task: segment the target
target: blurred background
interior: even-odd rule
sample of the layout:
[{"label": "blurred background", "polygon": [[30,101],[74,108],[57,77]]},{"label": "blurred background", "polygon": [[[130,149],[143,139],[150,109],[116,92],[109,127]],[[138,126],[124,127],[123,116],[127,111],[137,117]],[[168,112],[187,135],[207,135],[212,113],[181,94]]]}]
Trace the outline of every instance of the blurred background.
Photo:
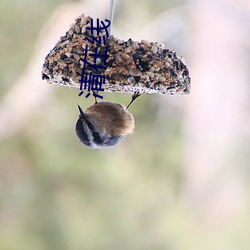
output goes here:
[{"label": "blurred background", "polygon": [[[125,0],[117,0],[113,24],[113,34],[122,39],[158,41],[184,57],[190,71],[192,82],[191,94],[186,96],[171,96],[149,95],[140,97],[130,109],[136,120],[135,134],[129,136],[115,149],[91,150],[82,146],[75,135],[74,126],[78,117],[77,104],[86,107],[94,102],[89,98],[78,97],[79,90],[49,85],[41,80],[41,70],[44,58],[81,12],[99,19],[107,18],[109,0],[97,0],[74,1],[66,0],[23,0],[15,1],[1,0],[0,5],[0,215],[0,250],[108,250],[112,249],[127,250],[223,250],[250,250],[250,87],[250,0]],[[106,94],[105,99],[126,105],[132,96],[125,94]]]}]

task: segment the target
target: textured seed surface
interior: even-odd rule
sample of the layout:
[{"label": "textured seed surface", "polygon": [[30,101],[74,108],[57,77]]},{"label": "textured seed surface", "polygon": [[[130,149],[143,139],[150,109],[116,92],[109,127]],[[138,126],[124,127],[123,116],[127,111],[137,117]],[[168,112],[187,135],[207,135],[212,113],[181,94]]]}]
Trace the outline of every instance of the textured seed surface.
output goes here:
[{"label": "textured seed surface", "polygon": [[[108,49],[107,56],[106,69],[100,69],[98,73],[89,65],[86,65],[85,73],[90,73],[104,75],[106,79],[102,87],[105,92],[133,93],[137,91],[142,94],[149,94],[153,93],[166,94],[188,94],[190,90],[190,81],[189,72],[182,57],[177,56],[175,52],[164,48],[164,45],[160,45],[156,42],[151,42],[144,40],[138,42],[131,39],[124,41],[111,35],[106,41]],[[82,59],[85,57],[85,48],[88,44],[87,61],[94,64],[94,57],[89,55],[95,52],[96,46],[99,55],[104,55],[106,45],[95,42],[93,44],[84,38],[87,37],[92,40],[90,32],[86,27],[90,27],[90,23],[86,25],[87,21],[91,21],[91,17],[82,15],[75,20],[75,22],[64,37],[63,35],[55,46],[46,57],[42,70],[42,79],[52,84],[76,87],[79,88],[83,65]],[[96,61],[96,65],[104,65],[103,57],[98,57]],[[98,35],[102,37],[106,35],[103,29]],[[94,35],[97,39],[98,37],[94,30]]]}]

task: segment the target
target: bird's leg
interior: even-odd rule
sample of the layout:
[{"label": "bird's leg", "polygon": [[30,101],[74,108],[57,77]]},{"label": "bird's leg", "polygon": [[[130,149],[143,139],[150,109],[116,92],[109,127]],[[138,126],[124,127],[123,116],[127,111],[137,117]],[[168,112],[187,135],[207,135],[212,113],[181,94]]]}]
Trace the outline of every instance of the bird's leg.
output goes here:
[{"label": "bird's leg", "polygon": [[95,100],[94,104],[95,104],[99,103],[97,101],[97,97],[96,96],[98,93],[98,91],[96,91],[92,90],[94,98],[94,102]]},{"label": "bird's leg", "polygon": [[140,91],[135,92],[132,96],[132,98],[129,104],[127,105],[126,110],[130,107],[133,102],[140,96],[142,95],[138,92]]}]

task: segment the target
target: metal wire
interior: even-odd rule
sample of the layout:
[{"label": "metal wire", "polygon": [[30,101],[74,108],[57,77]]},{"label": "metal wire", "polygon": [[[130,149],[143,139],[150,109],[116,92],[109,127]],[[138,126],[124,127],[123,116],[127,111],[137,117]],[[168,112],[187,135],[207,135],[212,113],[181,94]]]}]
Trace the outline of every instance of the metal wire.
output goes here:
[{"label": "metal wire", "polygon": [[110,35],[111,35],[112,27],[111,29],[113,21],[114,10],[115,4],[115,0],[110,0],[109,10],[108,15],[108,19],[111,23],[108,29]]}]

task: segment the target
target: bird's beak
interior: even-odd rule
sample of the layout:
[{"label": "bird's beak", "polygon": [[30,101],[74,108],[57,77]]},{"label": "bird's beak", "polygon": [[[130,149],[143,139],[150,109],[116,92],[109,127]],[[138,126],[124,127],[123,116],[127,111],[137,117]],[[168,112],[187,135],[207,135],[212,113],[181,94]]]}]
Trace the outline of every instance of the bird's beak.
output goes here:
[{"label": "bird's beak", "polygon": [[86,118],[85,114],[79,105],[78,106],[79,111],[80,115],[80,118]]}]

